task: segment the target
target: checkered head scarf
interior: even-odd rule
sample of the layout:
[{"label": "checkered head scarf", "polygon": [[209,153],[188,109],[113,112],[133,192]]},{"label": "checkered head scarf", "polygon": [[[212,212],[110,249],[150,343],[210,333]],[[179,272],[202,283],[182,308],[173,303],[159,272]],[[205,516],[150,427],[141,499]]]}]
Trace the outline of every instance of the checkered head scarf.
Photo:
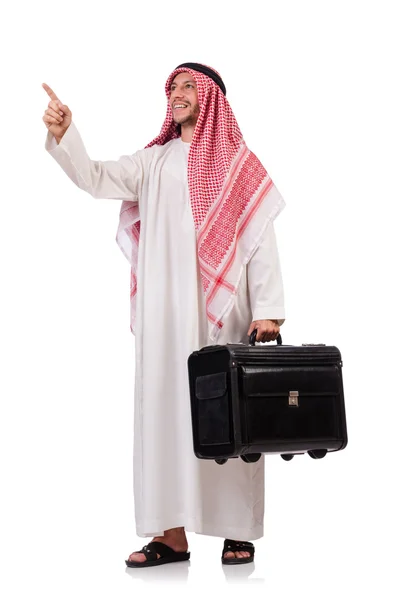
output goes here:
[{"label": "checkered head scarf", "polygon": [[[197,249],[202,283],[205,296],[210,340],[216,341],[220,330],[232,308],[238,287],[244,268],[263,239],[268,225],[284,207],[284,201],[261,162],[247,147],[228,101],[225,96],[225,89],[219,74],[205,65],[186,64],[173,70],[167,80],[165,89],[169,101],[172,81],[179,73],[188,72],[196,82],[198,94],[199,113],[190,147],[188,159],[188,182],[192,212],[196,231]],[[136,275],[140,227],[139,208],[135,202],[122,201],[119,226],[116,239],[121,249],[131,264],[131,328],[134,333],[135,321],[137,282]],[[163,145],[180,135],[178,125],[173,121],[172,110],[168,101],[166,117],[159,135],[146,146]]]}]

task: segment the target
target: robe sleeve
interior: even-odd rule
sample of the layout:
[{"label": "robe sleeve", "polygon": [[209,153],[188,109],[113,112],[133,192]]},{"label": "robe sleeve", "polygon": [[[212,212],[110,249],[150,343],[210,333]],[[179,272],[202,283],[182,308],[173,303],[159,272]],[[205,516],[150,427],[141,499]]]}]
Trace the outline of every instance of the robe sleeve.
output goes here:
[{"label": "robe sleeve", "polygon": [[45,148],[61,167],[72,181],[81,189],[87,192],[95,198],[108,199],[118,199],[138,202],[143,178],[143,169],[139,153],[130,156],[125,155],[114,161],[101,161],[91,160],[87,152],[81,137],[73,120],[58,145],[52,133],[48,132],[45,144]]},{"label": "robe sleeve", "polygon": [[271,222],[267,228],[265,236],[262,242],[258,247],[248,263],[247,268],[248,287],[253,321],[267,319],[278,320],[280,326],[285,322],[284,295],[283,284],[276,239],[273,224]]}]

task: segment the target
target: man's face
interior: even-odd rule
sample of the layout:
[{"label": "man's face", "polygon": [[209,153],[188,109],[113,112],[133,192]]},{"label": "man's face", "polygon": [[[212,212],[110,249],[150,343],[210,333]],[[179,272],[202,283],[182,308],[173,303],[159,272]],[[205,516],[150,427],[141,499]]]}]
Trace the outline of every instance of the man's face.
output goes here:
[{"label": "man's face", "polygon": [[189,73],[179,73],[174,79],[170,88],[170,98],[169,100],[172,111],[174,121],[178,124],[186,124],[195,125],[199,114],[198,96],[196,83]]}]

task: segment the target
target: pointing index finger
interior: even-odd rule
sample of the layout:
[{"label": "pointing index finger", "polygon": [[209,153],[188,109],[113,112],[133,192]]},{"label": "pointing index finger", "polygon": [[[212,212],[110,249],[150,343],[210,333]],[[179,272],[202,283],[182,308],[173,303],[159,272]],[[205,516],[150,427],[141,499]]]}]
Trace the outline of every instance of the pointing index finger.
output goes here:
[{"label": "pointing index finger", "polygon": [[43,83],[42,86],[45,90],[52,100],[56,101],[62,104],[60,100],[52,89],[45,83]]}]

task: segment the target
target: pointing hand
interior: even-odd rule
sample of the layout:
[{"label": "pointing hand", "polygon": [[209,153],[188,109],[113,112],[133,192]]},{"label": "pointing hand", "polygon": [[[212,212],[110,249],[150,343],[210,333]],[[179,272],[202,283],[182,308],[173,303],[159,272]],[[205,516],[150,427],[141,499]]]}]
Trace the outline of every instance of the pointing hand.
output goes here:
[{"label": "pointing hand", "polygon": [[47,84],[43,83],[42,86],[51,99],[45,112],[43,118],[43,120],[48,130],[53,134],[57,141],[59,143],[64,134],[72,122],[72,114],[69,108],[61,102],[55,93]]}]

